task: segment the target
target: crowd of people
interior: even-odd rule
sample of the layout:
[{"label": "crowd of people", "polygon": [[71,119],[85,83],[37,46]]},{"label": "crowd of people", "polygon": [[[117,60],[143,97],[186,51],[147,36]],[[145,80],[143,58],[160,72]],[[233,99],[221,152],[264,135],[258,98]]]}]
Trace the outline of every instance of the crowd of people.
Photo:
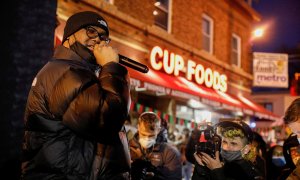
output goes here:
[{"label": "crowd of people", "polygon": [[25,114],[25,125],[21,179],[76,179],[142,180],[146,179],[189,180],[259,179],[300,179],[300,99],[296,99],[287,109],[284,119],[285,124],[293,131],[284,142],[283,146],[279,145],[267,148],[266,144],[259,134],[252,131],[250,127],[241,119],[224,119],[214,125],[201,125],[191,131],[186,128],[181,131],[177,129],[170,132],[166,121],[153,112],[144,112],[139,115],[136,127],[130,127],[128,119],[130,103],[130,88],[128,70],[119,63],[118,51],[110,46],[109,29],[106,20],[95,12],[85,11],[72,15],[66,22],[62,44],[55,49],[54,55],[38,73],[34,79],[29,94]]},{"label": "crowd of people", "polygon": [[[147,147],[147,150],[152,149],[150,152],[154,153],[153,148],[162,142],[160,139],[164,139],[163,143],[167,143],[176,148],[174,151],[175,153],[177,148],[177,158],[173,159],[174,163],[178,163],[179,155],[181,166],[181,176],[177,173],[177,177],[167,178],[165,177],[160,179],[173,179],[198,180],[247,179],[251,180],[254,179],[271,180],[300,179],[300,173],[299,168],[300,160],[300,147],[299,143],[300,139],[300,98],[293,101],[286,111],[284,121],[291,131],[285,139],[283,144],[279,144],[273,145],[267,144],[260,134],[254,131],[241,119],[220,119],[220,122],[213,126],[206,124],[202,124],[191,131],[185,127],[181,132],[176,128],[170,132],[164,133],[168,126],[162,124],[160,128],[164,130],[157,133],[156,142],[152,139],[154,145]],[[145,112],[138,118],[138,128],[135,137],[138,137],[141,118],[147,114],[155,114],[152,112]],[[136,155],[132,155],[132,159],[135,159]],[[166,124],[164,119],[159,120]],[[157,167],[154,161],[151,164]],[[158,120],[160,118],[155,115]],[[135,148],[138,147],[135,143]],[[161,173],[166,175],[168,173]]]}]

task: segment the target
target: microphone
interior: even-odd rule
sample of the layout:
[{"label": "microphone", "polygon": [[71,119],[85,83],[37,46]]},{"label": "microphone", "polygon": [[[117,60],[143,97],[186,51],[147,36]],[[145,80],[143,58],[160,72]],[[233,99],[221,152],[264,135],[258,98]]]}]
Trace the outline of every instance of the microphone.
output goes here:
[{"label": "microphone", "polygon": [[126,66],[138,71],[143,73],[147,73],[149,70],[149,68],[145,65],[129,58],[119,54],[119,63]]}]

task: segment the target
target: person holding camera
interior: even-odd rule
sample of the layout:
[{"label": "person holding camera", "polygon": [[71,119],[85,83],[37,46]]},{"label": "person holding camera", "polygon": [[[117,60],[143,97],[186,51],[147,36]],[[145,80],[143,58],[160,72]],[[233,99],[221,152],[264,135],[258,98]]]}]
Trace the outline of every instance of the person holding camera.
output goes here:
[{"label": "person holding camera", "polygon": [[128,115],[130,104],[130,87],[127,69],[119,63],[118,53],[110,46],[109,29],[106,20],[95,12],[86,11],[76,13],[69,17],[65,25],[62,44],[56,48],[53,56],[34,78],[27,102],[25,114],[25,130],[23,148],[22,174],[21,179],[90,179],[130,179],[130,156],[125,131],[122,131],[124,122]]},{"label": "person holding camera", "polygon": [[198,152],[194,153],[195,160],[199,165],[207,167],[210,170],[204,179],[219,180],[229,179],[240,180],[242,179],[247,180],[260,179],[264,179],[263,175],[257,168],[254,163],[256,156],[255,148],[251,146],[252,138],[252,131],[248,125],[242,121],[238,122],[226,121],[222,121],[216,125],[217,129],[220,133],[221,139],[221,148],[220,152],[216,150],[215,157],[213,157],[206,152]]},{"label": "person holding camera", "polygon": [[212,126],[207,123],[203,123],[205,124],[199,124],[192,132],[188,140],[187,144],[185,148],[185,156],[187,160],[188,161],[193,164],[194,164],[194,169],[192,175],[192,180],[205,179],[209,178],[209,174],[210,170],[208,167],[201,165],[195,160],[194,153],[196,152],[200,153],[201,152],[206,152],[212,156],[213,157],[215,156],[215,152],[220,149],[220,140],[221,142],[220,136],[217,135],[214,130]]},{"label": "person holding camera", "polygon": [[155,113],[151,112],[144,112],[139,116],[138,121],[138,131],[133,138],[129,141],[131,158],[132,159],[131,168],[132,166],[131,172],[132,180],[139,180],[150,179],[181,180],[182,176],[181,170],[182,166],[181,163],[180,154],[176,147],[171,145],[164,141],[159,140],[164,138],[157,137],[164,134],[159,133],[161,128],[161,120]]}]

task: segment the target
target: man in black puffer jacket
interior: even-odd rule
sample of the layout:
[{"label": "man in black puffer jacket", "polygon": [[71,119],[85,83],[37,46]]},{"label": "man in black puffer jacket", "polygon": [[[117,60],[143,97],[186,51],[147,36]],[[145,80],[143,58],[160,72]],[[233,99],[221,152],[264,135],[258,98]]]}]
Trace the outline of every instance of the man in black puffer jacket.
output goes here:
[{"label": "man in black puffer jacket", "polygon": [[23,150],[23,158],[21,179],[121,179],[129,179],[130,163],[130,157],[125,132],[122,131],[124,122],[128,114],[130,104],[129,77],[126,68],[118,63],[118,53],[109,45],[109,30],[106,22],[98,13],[85,11],[74,14],[67,20],[63,38],[63,45],[56,48],[53,58],[42,68],[34,79],[29,94],[25,114],[25,128]]}]

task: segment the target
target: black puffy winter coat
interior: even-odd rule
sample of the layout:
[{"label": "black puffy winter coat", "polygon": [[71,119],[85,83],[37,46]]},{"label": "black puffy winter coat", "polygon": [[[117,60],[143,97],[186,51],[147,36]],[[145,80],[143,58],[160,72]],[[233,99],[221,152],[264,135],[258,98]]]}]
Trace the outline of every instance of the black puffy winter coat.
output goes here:
[{"label": "black puffy winter coat", "polygon": [[102,67],[97,78],[95,72],[96,66],[89,64],[72,51],[60,45],[55,51],[54,58],[47,63],[40,71],[35,78],[28,96],[25,115],[25,131],[23,149],[22,179],[127,179],[123,177],[130,171],[130,160],[128,148],[124,148],[123,144],[127,145],[125,141],[121,141],[126,137],[120,131],[128,114],[130,102],[129,83],[129,79],[127,69],[120,64],[111,62]]}]

